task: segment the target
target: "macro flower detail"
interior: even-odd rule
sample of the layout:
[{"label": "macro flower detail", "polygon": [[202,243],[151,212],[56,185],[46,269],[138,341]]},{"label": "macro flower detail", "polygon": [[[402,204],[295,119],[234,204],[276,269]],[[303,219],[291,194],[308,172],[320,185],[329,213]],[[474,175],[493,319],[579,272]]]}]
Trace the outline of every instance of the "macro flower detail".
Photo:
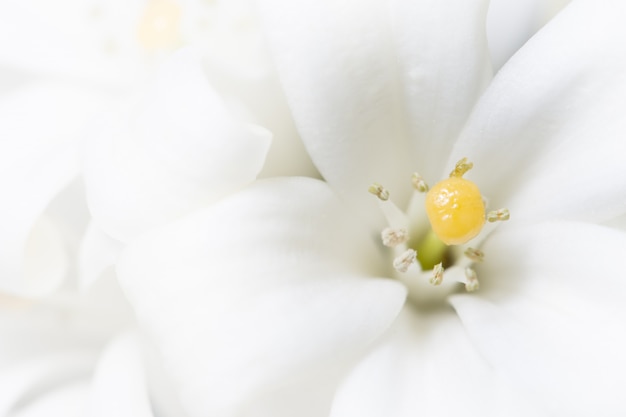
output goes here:
[{"label": "macro flower detail", "polygon": [[626,414],[626,326],[626,284],[620,260],[626,247],[626,171],[623,164],[626,129],[626,7],[622,0],[575,0],[530,40],[543,18],[528,15],[568,0],[526,0],[527,14],[500,22],[499,34],[490,23],[510,0],[257,0],[253,10],[247,0],[88,0],[7,0],[0,3],[0,188],[4,197],[0,219],[0,416],[45,416],[222,417],[606,416]]},{"label": "macro flower detail", "polygon": [[[465,272],[465,278],[457,276],[458,281],[465,284],[466,290],[471,291],[478,289],[479,285],[476,272],[471,267],[472,262],[483,262],[484,252],[464,244],[472,241],[481,231],[486,220],[491,223],[510,219],[510,213],[506,208],[486,212],[484,200],[477,185],[462,176],[474,166],[464,158],[458,162],[448,178],[439,182],[431,189],[417,172],[413,174],[413,185],[419,193],[427,192],[424,199],[415,194],[406,214],[391,202],[389,192],[380,184],[370,185],[369,192],[377,196],[381,202],[381,207],[390,225],[381,232],[382,244],[392,248],[397,256],[392,263],[397,272],[406,273],[413,264],[419,264],[421,271],[433,270],[429,282],[434,285],[440,285],[443,279],[444,265],[462,264]],[[409,231],[415,223],[415,218],[424,217],[423,205],[431,228],[424,229],[418,222],[419,233],[412,235]],[[465,257],[464,262],[455,262],[462,253]],[[458,245],[464,245],[459,249],[454,247]]]},{"label": "macro flower detail", "polygon": [[[624,45],[626,9],[620,1],[574,1],[516,53],[492,79],[484,32],[487,2],[395,1],[392,8],[382,2],[261,0],[259,4],[288,101],[305,144],[326,182],[302,178],[264,180],[136,240],[125,250],[117,267],[120,279],[142,323],[160,347],[189,415],[355,416],[474,415],[608,415],[626,410],[621,390],[626,382],[624,311],[622,300],[626,287],[616,261],[626,245],[625,233],[596,224],[624,214],[626,181],[622,160],[626,123],[616,110],[626,107],[626,52]],[[465,156],[475,164],[465,176],[479,186],[490,207],[511,209],[512,221],[490,233],[476,247],[460,248],[455,257],[474,263],[476,276],[458,263],[442,272],[443,265],[432,261],[433,283],[393,269],[393,259],[401,269],[421,251],[393,254],[418,229],[428,236],[429,223],[423,201],[414,204],[414,191],[446,178],[446,171]],[[389,202],[391,198],[401,213],[410,213],[411,227],[386,223],[397,221]],[[458,282],[475,280],[480,279],[480,291],[458,291]],[[386,200],[377,202],[365,191],[376,182],[372,190]],[[507,218],[506,211],[496,211],[490,219]]]}]

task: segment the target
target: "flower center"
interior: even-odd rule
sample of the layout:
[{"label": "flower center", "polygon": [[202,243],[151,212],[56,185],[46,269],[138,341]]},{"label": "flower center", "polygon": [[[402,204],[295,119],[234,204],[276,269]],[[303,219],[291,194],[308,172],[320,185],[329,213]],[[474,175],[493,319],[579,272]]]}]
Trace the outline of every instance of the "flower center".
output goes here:
[{"label": "flower center", "polygon": [[412,179],[413,185],[416,191],[406,213],[390,201],[388,191],[379,184],[372,185],[368,191],[378,197],[380,206],[390,226],[381,232],[382,243],[389,248],[393,258],[393,277],[403,282],[409,290],[409,299],[418,307],[438,305],[452,292],[462,291],[464,286],[466,291],[476,291],[479,287],[477,275],[473,268],[474,263],[483,262],[484,254],[478,248],[486,235],[492,227],[485,227],[485,219],[490,223],[509,218],[508,210],[503,209],[486,213],[484,201],[476,184],[462,177],[473,165],[463,158],[451,173],[450,177],[439,182],[430,190],[421,176],[415,172]]},{"label": "flower center", "polygon": [[454,256],[448,245],[442,241],[432,229],[428,229],[430,230],[422,237],[414,241],[409,239],[408,246],[417,252],[417,260],[423,270],[432,270],[437,264],[441,264],[445,269],[454,264]]}]

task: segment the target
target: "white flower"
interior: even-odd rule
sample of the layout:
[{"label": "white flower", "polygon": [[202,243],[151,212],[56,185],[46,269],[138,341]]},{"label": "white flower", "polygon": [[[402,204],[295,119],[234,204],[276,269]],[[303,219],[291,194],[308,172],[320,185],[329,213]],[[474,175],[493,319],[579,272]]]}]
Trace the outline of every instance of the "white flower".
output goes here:
[{"label": "white flower", "polygon": [[[205,172],[202,180],[181,171],[198,169],[211,146],[215,152],[204,163],[224,162],[232,172],[252,169],[257,177],[267,153],[267,163],[260,176],[292,174],[312,175],[316,174],[297,134],[251,8],[246,1],[219,2],[160,0],[125,2],[68,0],[54,3],[31,0],[0,3],[0,119],[0,163],[0,188],[6,200],[0,211],[3,232],[0,237],[0,291],[36,297],[57,288],[67,276],[72,262],[65,254],[62,234],[46,213],[47,207],[71,182],[82,175],[82,166],[86,165],[88,181],[105,181],[89,188],[92,200],[107,198],[102,204],[90,202],[103,228],[116,238],[124,239],[131,235],[103,217],[117,216],[126,206],[143,211],[139,220],[152,225],[162,212],[178,213],[191,208],[189,202],[206,201],[207,194],[224,192],[223,184],[229,181],[221,171]],[[273,132],[273,144],[258,160],[254,169],[243,154],[235,155],[235,147],[224,130],[229,125],[257,124]],[[174,173],[159,184],[158,175],[148,179],[161,187],[161,200],[142,199],[159,207],[153,216],[123,193],[143,181],[135,175],[150,164],[155,169],[143,172],[144,178],[155,171]],[[174,42],[155,49],[142,44],[138,33],[143,26],[160,21],[180,20]],[[169,55],[176,46],[196,44],[196,58],[172,71]],[[178,134],[186,137],[187,143],[181,152],[173,148]],[[187,152],[197,168],[187,160],[177,166],[176,158]],[[178,195],[165,195],[168,183]],[[124,163],[130,165],[130,175],[118,166]],[[142,226],[135,216],[135,231]],[[111,154],[114,147],[117,160],[111,161]],[[210,106],[210,114],[200,114]],[[99,140],[84,141],[99,135]]]},{"label": "white flower", "polygon": [[[262,181],[239,193],[138,239],[126,250],[118,266],[119,277],[139,317],[159,345],[167,367],[176,379],[184,406],[191,416],[276,416],[551,415],[612,415],[626,412],[622,391],[626,373],[623,295],[626,289],[619,260],[626,245],[625,233],[593,224],[625,213],[626,174],[622,164],[626,123],[619,113],[626,103],[625,7],[619,1],[574,1],[520,50],[491,81],[484,32],[485,2],[395,2],[392,8],[378,2],[285,2],[260,1],[283,83],[302,138],[328,184],[312,179],[278,179]],[[482,287],[475,293],[449,292],[441,299],[414,301],[414,289],[393,279],[390,254],[378,241],[383,219],[367,188],[374,181],[384,184],[402,209],[409,205],[411,173],[416,169],[431,183],[441,178],[465,155],[476,166],[469,174],[493,207],[508,206],[513,219],[484,241],[485,262],[477,269]]]},{"label": "white flower", "polygon": [[[261,124],[274,130],[275,141],[268,157],[273,164],[260,175],[314,172],[295,130],[272,66],[268,62],[255,25],[245,21],[249,12],[231,2],[211,5],[204,2],[185,2],[182,18],[212,18],[216,21],[181,26],[181,40],[207,42],[198,59],[169,58],[169,52],[148,50],[137,42],[136,29],[144,23],[136,17],[156,2],[6,2],[0,3],[0,190],[3,196],[0,221],[0,415],[114,415],[151,416],[153,409],[161,415],[183,415],[169,400],[169,392],[151,358],[133,327],[134,320],[119,289],[111,295],[108,286],[117,287],[110,267],[115,261],[122,244],[101,231],[99,224],[114,237],[128,240],[136,233],[195,207],[250,181],[261,171],[269,145],[269,135],[261,128],[246,130],[247,124]],[[87,183],[94,210],[87,210],[83,178]],[[147,91],[148,98],[138,107],[134,101]],[[134,192],[141,194],[131,201],[122,199]],[[133,209],[123,213],[123,204]]]},{"label": "white flower", "polygon": [[[140,358],[141,347],[140,338],[134,329],[132,314],[114,279],[109,275],[83,293],[66,287],[38,300],[0,295],[0,333],[2,340],[0,352],[0,416],[85,415],[108,415],[115,410],[149,410],[144,367]],[[150,416],[145,412],[137,415]]]}]

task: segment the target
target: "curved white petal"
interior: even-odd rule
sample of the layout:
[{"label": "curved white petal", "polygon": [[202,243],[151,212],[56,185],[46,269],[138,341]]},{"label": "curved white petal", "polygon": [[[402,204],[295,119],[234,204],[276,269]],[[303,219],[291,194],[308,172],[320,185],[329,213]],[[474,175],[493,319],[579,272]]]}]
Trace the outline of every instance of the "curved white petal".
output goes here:
[{"label": "curved white petal", "polygon": [[611,0],[599,2],[587,1],[573,2],[538,33],[503,67],[480,101],[452,154],[449,165],[465,155],[474,161],[475,167],[468,175],[476,179],[483,193],[495,208],[506,206],[511,210],[512,217],[521,220],[560,218],[580,220],[604,220],[626,211],[626,200],[622,192],[626,187],[622,154],[626,151],[626,122],[619,109],[626,107],[626,44],[622,41],[626,36],[626,3]]},{"label": "curved white petal", "polygon": [[142,352],[142,363],[145,369],[147,386],[151,403],[151,407],[155,415],[160,416],[184,417],[188,416],[181,404],[176,384],[168,371],[164,368],[168,367],[154,342],[151,342],[145,333],[146,332],[142,332],[141,342]]},{"label": "curved white petal", "polygon": [[55,354],[70,350],[87,348],[95,350],[110,337],[118,333],[120,328],[128,325],[132,318],[132,313],[115,280],[104,277],[83,293],[67,291],[59,291],[42,299],[34,300],[7,296],[0,293],[0,335],[2,339],[0,346],[0,368],[47,354]]},{"label": "curved white petal", "polygon": [[4,96],[0,102],[0,138],[0,189],[3,199],[0,209],[0,289],[23,295],[34,295],[43,293],[53,288],[63,279],[68,266],[65,257],[65,249],[61,244],[54,223],[39,217],[55,197],[76,175],[79,169],[77,143],[85,122],[99,106],[101,97],[93,95],[86,91],[57,84],[32,84]]},{"label": "curved white petal", "polygon": [[314,162],[326,180],[354,207],[359,207],[359,214],[370,220],[380,215],[367,192],[368,186],[376,181],[388,187],[398,204],[403,205],[408,199],[410,188],[402,185],[409,184],[411,169],[411,148],[390,20],[390,11],[385,3],[373,1],[293,1],[288,3],[270,0],[258,1],[283,86],[298,129]]},{"label": "curved white petal", "polygon": [[499,379],[472,344],[455,314],[450,311],[412,311],[406,308],[389,332],[355,368],[341,385],[334,399],[331,417],[409,417],[418,415],[443,417],[464,415],[489,416],[528,416],[533,404],[527,404]]},{"label": "curved white petal", "polygon": [[51,391],[64,385],[72,383],[87,376],[96,356],[90,352],[76,350],[66,352],[62,354],[49,354],[36,359],[16,363],[4,368],[0,374],[0,389],[2,393],[0,397],[0,415],[8,415],[31,402],[36,401],[39,396],[47,391]]},{"label": "curved white petal", "polygon": [[374,181],[385,185],[400,206],[407,204],[410,193],[410,174],[417,169],[425,176],[437,175],[445,153],[481,88],[485,76],[486,44],[480,23],[484,23],[484,2],[396,2],[392,6],[379,1],[297,1],[287,3],[271,0],[260,0],[259,4],[282,81],[299,130],[316,166],[333,187],[366,219],[372,221],[381,217],[365,191]]},{"label": "curved white petal", "polygon": [[110,416],[131,417],[152,417],[152,413],[148,396],[140,348],[136,335],[128,332],[117,337],[106,347],[97,364],[91,386],[87,408],[87,416],[99,416],[106,417]]},{"label": "curved white petal", "polygon": [[489,1],[441,0],[416,1],[412,0],[395,0],[392,6],[392,27],[403,92],[407,110],[407,119],[414,149],[411,158],[411,170],[417,170],[429,182],[434,183],[444,173],[450,171],[450,167],[444,165],[454,142],[458,136],[477,99],[491,79],[492,72],[485,31],[485,22]]},{"label": "curved white petal", "polygon": [[345,365],[389,325],[402,306],[405,295],[404,287],[390,280],[374,279],[381,258],[366,229],[361,229],[325,184],[313,179],[295,178],[262,181],[207,208],[136,240],[124,252],[118,264],[119,277],[142,323],[151,331],[165,359],[168,369],[178,380],[183,402],[191,416],[214,414],[226,416],[254,409],[256,404],[269,404],[267,399],[321,377],[331,384]]},{"label": "curved white petal", "polygon": [[626,214],[610,219],[603,223],[604,224],[610,227],[612,227],[626,231]]},{"label": "curved white petal", "polygon": [[127,117],[120,121],[114,121],[105,126],[93,137],[86,150],[85,177],[89,205],[96,222],[106,233],[119,240],[125,241],[150,228],[166,222],[214,200],[254,180],[261,169],[270,143],[270,133],[258,127],[248,126],[234,119],[206,80],[198,58],[192,51],[186,50],[178,54],[163,67],[141,113],[137,118]]},{"label": "curved white petal", "polygon": [[196,40],[194,46],[201,48],[206,63],[205,68],[209,80],[232,110],[236,110],[245,120],[264,127],[272,132],[273,138],[261,176],[265,177],[291,175],[319,176],[303,144],[297,131],[281,85],[280,85],[256,11],[251,1],[245,0],[233,0],[217,2],[200,2],[196,0],[183,1],[183,17],[182,30],[191,30],[188,36]]},{"label": "curved white petal", "polygon": [[87,2],[72,0],[53,2],[26,0],[7,0],[0,3],[0,64],[38,75],[69,77],[79,80],[120,83],[129,81],[138,68],[138,58],[136,28],[141,5],[139,1],[125,1],[111,7],[112,0]]},{"label": "curved white petal", "polygon": [[83,417],[86,398],[89,387],[87,380],[78,380],[52,389],[42,394],[41,396],[19,408],[16,412],[11,414],[11,417],[47,417],[52,416],[75,417]]},{"label": "curved white petal", "polygon": [[107,269],[113,267],[122,249],[122,244],[104,233],[92,222],[88,226],[80,246],[78,257],[78,275],[79,287],[84,290],[88,289]]},{"label": "curved white petal", "polygon": [[490,0],[487,18],[487,33],[490,53],[494,69],[499,70],[514,53],[521,47],[544,25],[572,0]]},{"label": "curved white petal", "polygon": [[626,412],[626,402],[621,392],[626,383],[626,329],[623,322],[626,312],[623,301],[626,291],[620,259],[626,246],[626,234],[605,227],[574,223],[548,223],[492,235],[485,243],[486,262],[478,271],[481,282],[480,294],[452,296],[451,300],[470,336],[485,358],[503,378],[514,384],[546,412],[562,415],[612,415]]}]

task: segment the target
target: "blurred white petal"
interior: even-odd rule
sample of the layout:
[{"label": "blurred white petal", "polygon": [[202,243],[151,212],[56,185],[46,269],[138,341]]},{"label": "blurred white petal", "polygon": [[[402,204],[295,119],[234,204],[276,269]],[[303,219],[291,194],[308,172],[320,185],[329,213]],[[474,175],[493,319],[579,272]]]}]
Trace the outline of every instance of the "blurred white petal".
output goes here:
[{"label": "blurred white petal", "polygon": [[75,417],[83,417],[86,394],[88,390],[88,384],[85,380],[81,380],[52,388],[51,390],[44,393],[34,401],[19,408],[11,417],[48,417],[52,416]]},{"label": "blurred white petal", "polygon": [[110,342],[101,355],[92,380],[87,411],[87,415],[95,417],[99,416],[106,417],[110,416],[129,417],[152,417],[146,384],[144,370],[142,364],[141,352],[137,336],[132,333],[124,333]]},{"label": "blurred white petal", "polygon": [[0,64],[12,68],[19,69],[32,74],[65,78],[70,77],[80,81],[113,83],[117,84],[128,82],[137,71],[137,61],[136,21],[141,5],[140,1],[125,1],[116,7],[111,7],[112,0],[91,2],[68,0],[54,2],[18,0],[6,0],[0,3]]},{"label": "blurred white petal", "polygon": [[341,204],[324,183],[307,178],[261,182],[216,204],[139,239],[130,245],[118,264],[118,273],[142,323],[151,331],[161,350],[169,369],[181,386],[183,402],[192,416],[209,414],[232,415],[268,403],[268,399],[322,377],[330,384],[350,360],[389,325],[403,304],[405,289],[394,281],[365,278],[372,273],[369,265],[377,255],[367,236],[344,212]]},{"label": "blurred white petal", "polygon": [[102,232],[93,222],[89,224],[81,243],[78,260],[78,278],[80,288],[84,290],[88,288],[99,279],[102,274],[109,268],[113,267],[123,247],[121,243]]},{"label": "blurred white petal", "polygon": [[31,402],[43,393],[54,390],[63,385],[79,381],[87,376],[95,359],[93,352],[78,351],[68,352],[61,354],[52,354],[28,361],[18,362],[9,367],[5,367],[0,374],[0,391],[2,395],[0,399],[0,415],[8,415]]},{"label": "blurred white petal", "polygon": [[57,232],[53,228],[53,224],[40,217],[51,201],[77,174],[79,168],[77,144],[83,124],[102,103],[101,97],[94,96],[81,89],[51,84],[34,84],[24,89],[5,95],[0,102],[0,138],[0,190],[4,197],[0,210],[2,229],[0,236],[0,289],[23,295],[41,294],[55,287],[64,277],[67,266]]},{"label": "blurred white petal", "polygon": [[86,148],[85,177],[89,206],[98,226],[115,239],[126,241],[150,228],[167,222],[198,207],[212,202],[254,180],[261,169],[270,143],[270,134],[263,129],[241,123],[230,115],[219,97],[207,82],[197,57],[190,51],[183,51],[162,68],[154,87],[146,99],[146,106],[138,117],[124,116],[103,126],[95,132]]}]

